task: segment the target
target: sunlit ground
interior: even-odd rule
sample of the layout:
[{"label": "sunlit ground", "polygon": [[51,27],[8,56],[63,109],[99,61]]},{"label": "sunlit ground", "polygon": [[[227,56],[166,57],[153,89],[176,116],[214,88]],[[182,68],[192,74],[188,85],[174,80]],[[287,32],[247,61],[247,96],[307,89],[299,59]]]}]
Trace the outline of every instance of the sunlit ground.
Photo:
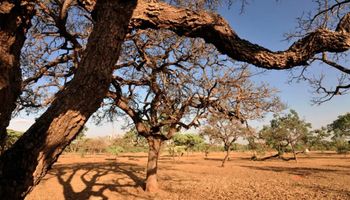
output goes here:
[{"label": "sunlit ground", "polygon": [[88,199],[219,199],[350,199],[350,156],[339,155],[331,152],[323,153],[312,152],[308,155],[302,155],[297,163],[290,161],[271,160],[262,162],[249,160],[251,153],[245,152],[243,153],[233,153],[225,168],[220,167],[220,159],[225,155],[221,153],[211,153],[206,160],[202,153],[191,154],[174,160],[166,155],[161,157],[159,163],[159,180],[161,191],[157,194],[151,195],[143,192],[143,180],[145,176],[146,154],[127,154],[121,155],[116,162],[112,156],[104,155],[89,155],[82,158],[78,155],[62,155],[50,172],[26,199],[31,200],[58,200],[69,199],[73,200]]}]

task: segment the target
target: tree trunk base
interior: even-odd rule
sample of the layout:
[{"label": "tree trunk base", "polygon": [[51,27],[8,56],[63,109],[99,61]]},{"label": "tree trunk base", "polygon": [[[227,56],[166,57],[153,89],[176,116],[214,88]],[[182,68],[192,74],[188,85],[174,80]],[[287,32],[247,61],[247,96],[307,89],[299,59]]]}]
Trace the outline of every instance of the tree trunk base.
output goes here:
[{"label": "tree trunk base", "polygon": [[155,193],[159,191],[159,187],[158,184],[157,179],[149,179],[146,181],[145,190],[146,192],[151,193]]},{"label": "tree trunk base", "polygon": [[[284,161],[286,161],[295,160],[297,163],[297,159],[294,157],[287,158],[282,156],[278,154],[274,154],[276,155],[266,156],[268,157],[259,158],[255,155],[251,157],[251,160],[256,161],[263,161],[275,158],[280,159]],[[297,152],[300,153],[302,152]]]},{"label": "tree trunk base", "polygon": [[221,167],[225,167],[226,162],[231,159],[229,158],[230,150],[227,150],[226,153],[226,154],[222,162]]},{"label": "tree trunk base", "polygon": [[155,193],[159,190],[158,185],[157,176],[158,160],[162,141],[163,140],[152,137],[148,137],[150,138],[147,138],[149,146],[148,160],[147,167],[146,178],[145,187],[145,191],[151,193]]}]

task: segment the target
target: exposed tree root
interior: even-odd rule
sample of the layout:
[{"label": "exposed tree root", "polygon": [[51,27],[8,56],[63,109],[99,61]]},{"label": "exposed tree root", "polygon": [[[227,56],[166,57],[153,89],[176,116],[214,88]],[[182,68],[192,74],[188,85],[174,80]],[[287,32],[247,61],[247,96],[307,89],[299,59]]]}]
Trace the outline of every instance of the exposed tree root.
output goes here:
[{"label": "exposed tree root", "polygon": [[[281,155],[277,153],[277,154],[272,155],[270,156],[259,158],[255,155],[254,154],[251,158],[251,160],[256,161],[264,161],[270,159],[276,158],[280,159],[284,161],[297,160],[293,157],[289,157],[289,158],[284,157]],[[302,152],[296,152],[296,154],[304,153],[304,151],[300,151]]]}]

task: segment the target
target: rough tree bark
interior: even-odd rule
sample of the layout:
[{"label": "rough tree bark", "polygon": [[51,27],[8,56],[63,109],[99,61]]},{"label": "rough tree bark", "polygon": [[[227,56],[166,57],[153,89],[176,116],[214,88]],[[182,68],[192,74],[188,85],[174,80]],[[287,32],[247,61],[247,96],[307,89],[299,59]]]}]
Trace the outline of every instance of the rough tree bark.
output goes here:
[{"label": "rough tree bark", "polygon": [[[262,68],[284,70],[299,66],[307,65],[309,60],[316,54],[324,52],[344,52],[350,49],[350,12],[344,15],[339,22],[335,31],[327,29],[317,29],[294,43],[287,49],[283,51],[273,51],[248,41],[239,37],[226,20],[219,15],[211,12],[203,11],[194,11],[189,9],[172,6],[164,2],[145,0],[138,0],[138,2],[129,25],[130,29],[166,29],[171,30],[180,36],[195,37],[203,38],[206,42],[214,45],[221,53],[226,54],[235,60],[246,62]],[[89,6],[84,6],[88,9],[92,9],[95,0],[80,0]],[[349,73],[346,69],[338,69],[342,72]]]},{"label": "rough tree bark", "polygon": [[203,38],[206,42],[211,43],[222,53],[227,55],[236,60],[249,63],[259,67],[270,69],[287,69],[303,65],[307,65],[307,61],[312,58],[315,54],[323,52],[344,52],[350,48],[350,13],[346,14],[340,21],[336,30],[332,31],[327,29],[318,29],[292,44],[287,50],[274,52],[270,50],[240,38],[232,29],[227,21],[220,16],[216,14],[203,11],[194,11],[183,8],[177,8],[164,3],[151,3],[147,0],[139,0],[131,21],[130,27],[144,29],[150,28],[157,29],[169,29],[182,36],[195,37]]},{"label": "rough tree bark", "polygon": [[222,163],[221,167],[225,167],[225,164],[229,158],[230,152],[231,151],[230,146],[225,146],[226,154],[222,162]]},{"label": "rough tree bark", "polygon": [[34,7],[32,1],[18,0],[0,1],[0,156],[4,149],[7,137],[7,133],[6,129],[11,119],[11,115],[16,106],[16,100],[21,93],[21,82],[20,55],[26,36],[27,31],[31,25],[30,21],[34,13]]},{"label": "rough tree bark", "polygon": [[147,165],[146,180],[145,190],[148,192],[152,193],[156,192],[159,188],[158,187],[157,174],[158,162],[159,154],[162,142],[162,140],[151,136],[147,138],[149,146],[148,161]]},{"label": "rough tree bark", "polygon": [[2,199],[9,199],[13,200],[22,199],[32,190],[33,186],[37,185],[68,144],[74,139],[90,116],[98,109],[109,88],[112,77],[113,68],[118,59],[122,43],[127,32],[127,26],[137,1],[135,0],[128,1],[120,0],[105,0],[98,1],[93,14],[95,21],[94,29],[90,36],[85,52],[74,77],[67,87],[56,95],[56,99],[44,114],[36,120],[35,124],[15,143],[13,147],[5,152],[0,158],[0,195]]}]

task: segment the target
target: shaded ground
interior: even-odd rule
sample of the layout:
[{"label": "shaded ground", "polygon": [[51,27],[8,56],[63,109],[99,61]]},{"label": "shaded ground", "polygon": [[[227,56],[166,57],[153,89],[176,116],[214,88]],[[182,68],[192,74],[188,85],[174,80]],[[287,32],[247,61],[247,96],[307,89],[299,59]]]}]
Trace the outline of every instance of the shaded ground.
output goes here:
[{"label": "shaded ground", "polygon": [[312,153],[307,156],[301,156],[297,164],[293,161],[286,162],[278,160],[259,162],[249,160],[251,153],[233,153],[225,168],[220,167],[220,159],[225,155],[220,153],[211,153],[208,159],[204,159],[202,154],[198,154],[182,157],[174,161],[169,157],[165,156],[161,157],[159,165],[159,181],[162,191],[155,195],[149,195],[143,191],[143,180],[145,176],[146,154],[135,154],[123,155],[116,161],[110,157],[101,155],[82,158],[75,155],[62,155],[50,172],[25,200],[54,200],[123,199],[215,199],[350,199],[350,156],[346,156],[329,153]]}]

